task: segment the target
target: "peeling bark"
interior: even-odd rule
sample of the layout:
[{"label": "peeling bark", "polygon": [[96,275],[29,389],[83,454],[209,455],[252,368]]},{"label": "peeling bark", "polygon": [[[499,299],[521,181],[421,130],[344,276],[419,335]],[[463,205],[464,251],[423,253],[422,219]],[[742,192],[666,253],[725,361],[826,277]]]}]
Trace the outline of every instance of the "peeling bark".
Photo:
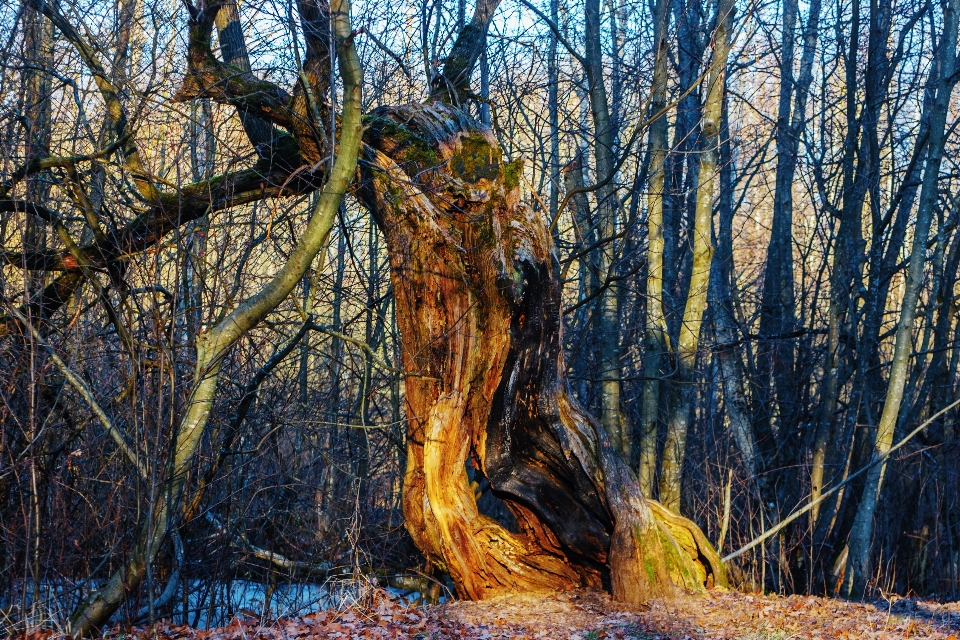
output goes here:
[{"label": "peeling bark", "polygon": [[[406,378],[409,445],[403,504],[409,532],[428,559],[451,575],[460,596],[478,600],[512,592],[610,585],[615,598],[633,603],[674,592],[674,585],[693,590],[725,582],[723,565],[695,524],[643,499],[637,480],[613,449],[603,428],[570,396],[561,346],[561,311],[558,268],[547,223],[519,201],[519,163],[505,161],[493,135],[461,111],[440,103],[379,108],[368,119],[358,196],[376,217],[388,245]],[[476,465],[518,521],[517,534],[479,512],[467,475],[467,464]]]}]

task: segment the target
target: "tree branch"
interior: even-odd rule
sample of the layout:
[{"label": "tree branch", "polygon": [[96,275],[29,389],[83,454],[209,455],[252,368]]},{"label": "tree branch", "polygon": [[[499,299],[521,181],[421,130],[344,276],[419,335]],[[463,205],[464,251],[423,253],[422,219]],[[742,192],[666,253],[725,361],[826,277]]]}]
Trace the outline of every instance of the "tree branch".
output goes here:
[{"label": "tree branch", "polygon": [[118,427],[116,427],[99,404],[93,394],[82,379],[67,366],[59,357],[53,347],[40,334],[36,329],[14,306],[10,305],[9,310],[29,331],[37,342],[46,349],[55,365],[88,405],[121,451],[138,472],[142,480],[148,480],[146,469]]},{"label": "tree branch", "polygon": [[188,69],[180,88],[171,98],[177,102],[186,102],[199,98],[208,98],[216,102],[231,105],[250,112],[265,120],[286,128],[290,129],[296,116],[291,111],[292,97],[283,89],[274,83],[258,78],[253,74],[239,67],[225,64],[214,56],[211,46],[211,39],[215,16],[220,5],[199,9],[187,2],[186,6],[190,14],[189,22]]},{"label": "tree branch", "polygon": [[474,68],[485,47],[487,29],[501,0],[478,0],[472,20],[461,29],[440,74],[431,80],[431,97],[435,100],[459,107],[470,92],[469,85]]},{"label": "tree branch", "polygon": [[122,147],[125,164],[142,196],[149,202],[155,202],[160,198],[161,193],[143,166],[138,150],[131,137],[127,113],[120,99],[120,94],[87,41],[83,39],[74,27],[56,8],[56,3],[47,2],[42,0],[28,0],[33,8],[48,18],[74,47],[92,74],[106,106],[106,116],[117,140],[126,140]]},{"label": "tree branch", "polygon": [[869,463],[828,491],[822,493],[819,497],[781,521],[775,526],[756,538],[746,545],[722,558],[723,563],[731,560],[754,548],[780,531],[795,520],[818,505],[831,495],[888,458],[891,454],[900,449],[924,429],[940,417],[960,404],[960,400],[956,400],[932,416],[912,431],[899,442],[881,455],[876,457]]}]

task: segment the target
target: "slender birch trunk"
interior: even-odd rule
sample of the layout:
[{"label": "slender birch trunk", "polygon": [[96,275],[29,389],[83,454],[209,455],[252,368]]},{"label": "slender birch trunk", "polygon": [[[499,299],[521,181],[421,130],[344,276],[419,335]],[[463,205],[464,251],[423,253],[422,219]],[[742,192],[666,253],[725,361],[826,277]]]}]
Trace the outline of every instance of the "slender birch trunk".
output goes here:
[{"label": "slender birch trunk", "polygon": [[[846,54],[845,69],[847,130],[845,135],[842,165],[842,202],[839,227],[835,238],[830,283],[826,356],[820,402],[821,408],[812,456],[812,492],[821,493],[831,447],[838,437],[836,419],[843,366],[841,336],[849,330],[846,325],[852,289],[860,277],[862,257],[862,191],[856,183],[856,150],[861,124],[857,117],[859,88],[857,80],[860,34],[860,8],[858,2],[853,1],[849,42]],[[813,509],[811,517],[816,520],[820,507]]]},{"label": "slender birch trunk", "polygon": [[[768,247],[760,315],[760,335],[770,342],[759,349],[762,388],[767,388],[772,377],[776,388],[776,399],[782,431],[793,432],[798,413],[798,387],[795,349],[797,322],[795,308],[793,241],[793,193],[800,141],[806,128],[806,102],[812,80],[812,68],[818,40],[821,1],[814,0],[810,4],[802,37],[803,41],[799,76],[794,78],[796,24],[798,17],[797,0],[784,0],[782,25],[783,43],[780,59],[780,89],[776,127],[777,160],[772,228]],[[760,392],[763,398],[773,399],[773,392]]]},{"label": "slender birch trunk", "polygon": [[752,426],[750,402],[745,389],[746,376],[741,358],[741,333],[737,325],[733,304],[733,292],[736,288],[733,259],[733,221],[735,210],[733,200],[732,159],[730,153],[729,130],[725,95],[725,102],[721,128],[719,217],[717,235],[717,246],[710,282],[710,310],[714,328],[715,353],[723,396],[724,407],[734,441],[737,445],[745,471],[751,477],[757,473],[759,462]]},{"label": "slender birch trunk", "polygon": [[[558,214],[561,179],[559,117],[558,93],[559,89],[558,52],[558,42],[556,34],[551,31],[549,36],[547,69],[548,81],[548,109],[550,153],[548,161],[549,165],[550,190],[549,197],[549,214],[551,222],[556,221]],[[550,19],[555,24],[559,24],[559,0],[550,0]],[[553,230],[556,234],[557,225],[553,223]]]}]

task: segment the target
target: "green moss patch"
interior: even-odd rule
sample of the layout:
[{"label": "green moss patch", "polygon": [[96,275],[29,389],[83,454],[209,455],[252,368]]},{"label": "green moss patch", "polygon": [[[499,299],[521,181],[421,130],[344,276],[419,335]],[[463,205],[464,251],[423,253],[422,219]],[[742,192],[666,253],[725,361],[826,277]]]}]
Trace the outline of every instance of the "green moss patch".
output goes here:
[{"label": "green moss patch", "polygon": [[460,147],[451,159],[450,168],[455,176],[464,181],[474,183],[484,179],[489,180],[494,180],[500,177],[501,165],[501,153],[499,149],[491,146],[481,134],[471,134],[461,139]]}]

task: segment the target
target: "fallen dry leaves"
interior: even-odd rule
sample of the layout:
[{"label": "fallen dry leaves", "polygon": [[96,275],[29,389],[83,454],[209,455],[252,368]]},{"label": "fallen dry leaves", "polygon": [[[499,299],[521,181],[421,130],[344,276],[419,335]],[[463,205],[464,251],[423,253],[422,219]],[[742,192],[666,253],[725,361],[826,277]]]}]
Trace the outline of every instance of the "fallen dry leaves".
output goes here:
[{"label": "fallen dry leaves", "polygon": [[499,636],[507,637],[648,639],[673,640],[699,639],[734,640],[766,640],[855,638],[874,639],[927,638],[941,640],[958,640],[960,621],[960,602],[947,605],[901,600],[893,605],[856,603],[836,599],[794,596],[787,597],[748,595],[736,592],[713,591],[703,596],[689,596],[670,601],[654,601],[642,608],[612,602],[606,594],[578,592],[540,597],[524,596],[477,603],[457,602],[446,606],[446,612],[452,619],[489,625],[501,621],[525,628],[527,636]]},{"label": "fallen dry leaves", "polygon": [[[458,602],[425,608],[408,608],[382,591],[376,590],[365,606],[341,610],[329,610],[295,619],[280,619],[265,625],[255,618],[238,616],[229,626],[208,631],[160,623],[149,628],[114,629],[107,636],[114,639],[193,640],[290,640],[469,639],[474,640],[515,639],[586,640],[617,639],[672,640],[705,639],[728,640],[869,639],[929,638],[935,640],[958,640],[960,621],[960,603],[941,604],[903,599],[893,603],[858,603],[826,598],[762,596],[720,591],[668,601],[654,601],[642,607],[614,603],[606,594],[591,592],[512,596],[481,602]],[[45,632],[32,635],[32,640],[56,640],[56,634]]]}]

